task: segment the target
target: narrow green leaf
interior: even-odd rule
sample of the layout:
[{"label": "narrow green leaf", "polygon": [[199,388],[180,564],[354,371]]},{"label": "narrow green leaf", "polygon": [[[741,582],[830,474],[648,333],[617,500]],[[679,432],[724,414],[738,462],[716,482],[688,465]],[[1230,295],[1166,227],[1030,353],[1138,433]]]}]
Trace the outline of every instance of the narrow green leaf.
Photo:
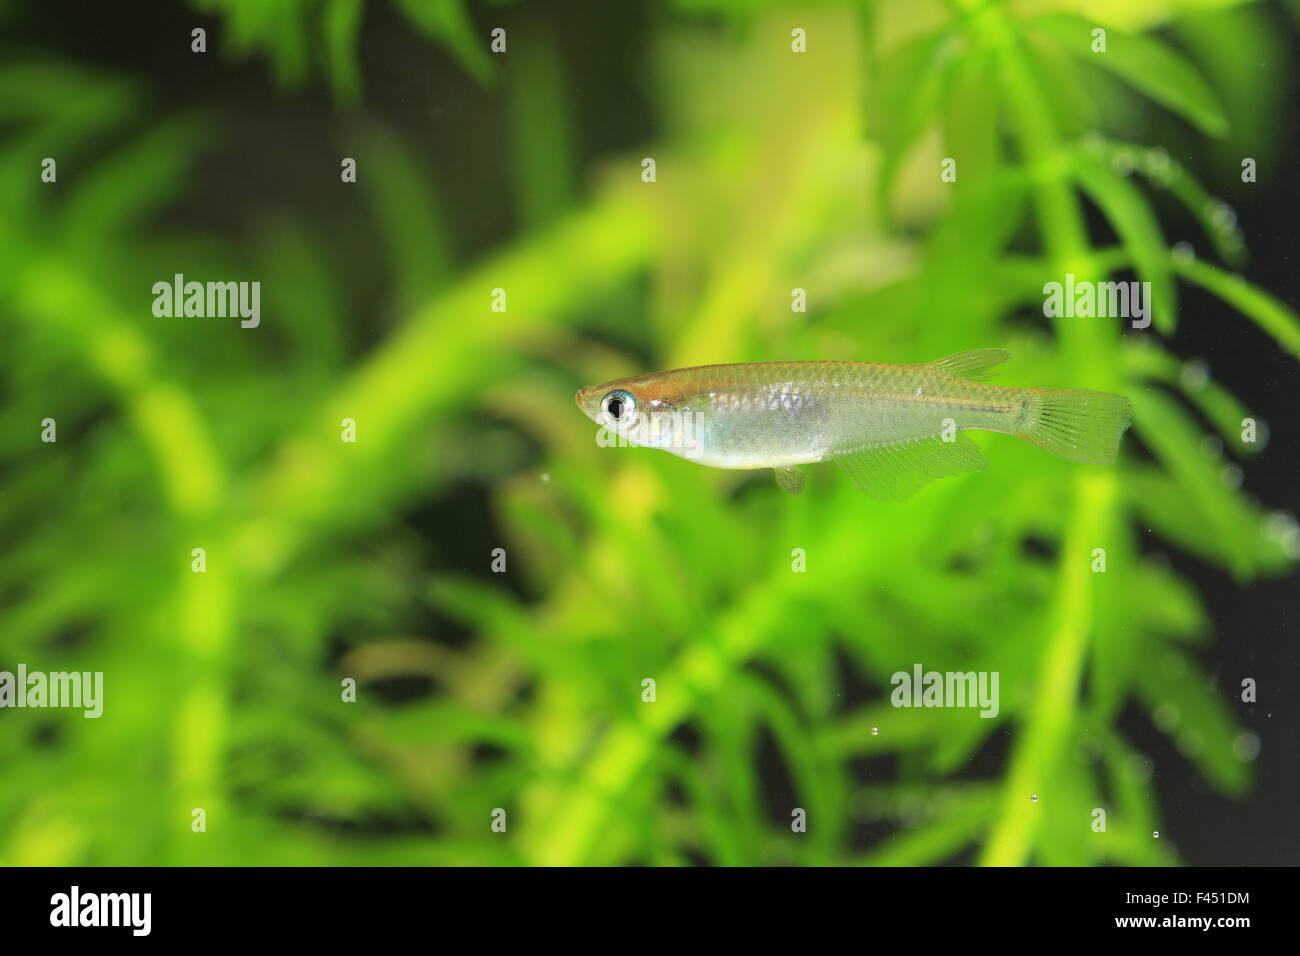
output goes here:
[{"label": "narrow green leaf", "polygon": [[1077,182],[1102,211],[1131,255],[1140,278],[1150,283],[1152,318],[1157,329],[1166,334],[1174,332],[1177,316],[1177,288],[1171,272],[1168,252],[1159,223],[1141,192],[1128,180],[1115,174],[1091,155],[1081,151],[1076,153],[1072,168]]},{"label": "narrow green leaf", "polygon": [[378,221],[380,237],[392,266],[396,287],[396,306],[403,311],[417,307],[447,275],[451,261],[450,241],[446,235],[441,208],[426,171],[421,169],[408,148],[392,134],[379,127],[373,127],[363,142],[365,155],[359,161],[366,169],[358,177]]},{"label": "narrow green leaf", "polygon": [[1300,319],[1289,307],[1272,295],[1245,280],[1199,260],[1173,257],[1173,268],[1181,276],[1209,291],[1253,320],[1293,356],[1300,357]]},{"label": "narrow green leaf", "polygon": [[1246,543],[1253,538],[1258,525],[1245,502],[1223,482],[1222,470],[1207,458],[1201,448],[1201,434],[1183,409],[1153,388],[1132,392],[1135,425],[1143,441],[1164,465],[1178,484],[1186,488],[1195,513],[1223,540],[1223,556],[1235,577],[1245,579],[1255,571],[1257,563]]},{"label": "narrow green leaf", "polygon": [[482,84],[487,84],[492,79],[492,70],[486,37],[476,35],[474,25],[461,0],[397,0],[405,14],[422,32],[446,46],[456,57],[463,68]]},{"label": "narrow green leaf", "polygon": [[1163,150],[1099,138],[1088,140],[1087,145],[1103,155],[1113,168],[1127,168],[1143,176],[1156,188],[1168,189],[1197,220],[1219,256],[1232,265],[1238,264],[1245,259],[1245,245],[1230,207],[1214,198],[1185,167]]},{"label": "narrow green leaf", "polygon": [[336,98],[340,103],[353,104],[360,98],[361,81],[357,50],[357,40],[363,9],[363,0],[329,0],[324,16],[325,43],[329,62],[329,77]]},{"label": "narrow green leaf", "polygon": [[1253,457],[1263,449],[1261,443],[1242,442],[1243,420],[1251,415],[1245,406],[1227,389],[1212,379],[1187,374],[1188,366],[1151,341],[1141,340],[1142,344],[1125,349],[1123,354],[1124,364],[1130,375],[1158,381],[1171,388],[1180,389],[1215,426],[1233,454]]},{"label": "narrow green leaf", "polygon": [[1197,764],[1205,775],[1221,790],[1238,797],[1246,790],[1250,777],[1247,766],[1234,752],[1234,743],[1240,731],[1225,702],[1225,692],[1214,688],[1209,678],[1191,657],[1163,642],[1152,640],[1144,657],[1145,666],[1138,670],[1138,682],[1143,698],[1156,724],[1173,738],[1185,756]]},{"label": "narrow green leaf", "polygon": [[872,91],[866,121],[868,134],[880,142],[884,155],[878,186],[884,209],[895,178],[908,150],[928,127],[933,124],[958,59],[959,37],[947,30],[939,30],[905,42],[887,56],[881,70],[881,80]]},{"label": "narrow green leaf", "polygon": [[1040,33],[1054,39],[1069,53],[1116,75],[1159,104],[1182,116],[1206,134],[1216,138],[1224,136],[1229,128],[1228,120],[1216,96],[1194,66],[1162,42],[1151,37],[1129,34],[1110,28],[1105,29],[1105,52],[1093,52],[1093,31],[1099,24],[1066,14],[1053,14],[1035,21],[1034,28]]}]

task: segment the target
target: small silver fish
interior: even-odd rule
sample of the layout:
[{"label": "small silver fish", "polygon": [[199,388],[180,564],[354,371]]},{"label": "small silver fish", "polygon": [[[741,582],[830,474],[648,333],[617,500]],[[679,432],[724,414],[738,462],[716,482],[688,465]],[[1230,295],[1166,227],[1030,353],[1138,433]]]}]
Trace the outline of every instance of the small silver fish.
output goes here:
[{"label": "small silver fish", "polygon": [[1015,435],[1070,461],[1106,464],[1116,459],[1119,442],[1131,419],[1131,404],[1126,397],[1097,391],[999,387],[978,381],[993,367],[1011,357],[1004,349],[981,349],[957,354],[928,364],[903,365],[851,362],[776,362],[706,366],[654,373],[583,388],[576,395],[577,405],[587,416],[631,445],[659,448],[708,466],[729,469],[774,468],[779,486],[790,493],[803,490],[803,464],[834,459],[864,493],[888,500],[902,500],[938,477],[984,469],[988,463],[962,431],[976,429]]}]

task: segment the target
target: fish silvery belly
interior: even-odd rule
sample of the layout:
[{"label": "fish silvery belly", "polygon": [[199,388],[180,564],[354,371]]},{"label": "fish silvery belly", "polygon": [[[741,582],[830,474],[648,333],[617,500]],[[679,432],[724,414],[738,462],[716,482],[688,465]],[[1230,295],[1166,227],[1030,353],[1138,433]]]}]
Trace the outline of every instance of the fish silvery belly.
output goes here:
[{"label": "fish silvery belly", "polygon": [[1131,406],[1126,397],[1097,391],[1000,387],[980,382],[991,367],[1010,357],[1002,348],[964,352],[927,364],[905,365],[853,362],[773,362],[695,367],[627,378],[579,390],[575,401],[587,416],[629,444],[657,448],[704,465],[728,469],[774,468],[780,487],[794,493],[803,489],[802,464],[834,460],[863,492],[879,498],[902,500],[937,477],[985,469],[987,462],[963,431],[977,429],[1015,435],[1070,461],[1105,464],[1115,461],[1121,436],[1130,422]]}]

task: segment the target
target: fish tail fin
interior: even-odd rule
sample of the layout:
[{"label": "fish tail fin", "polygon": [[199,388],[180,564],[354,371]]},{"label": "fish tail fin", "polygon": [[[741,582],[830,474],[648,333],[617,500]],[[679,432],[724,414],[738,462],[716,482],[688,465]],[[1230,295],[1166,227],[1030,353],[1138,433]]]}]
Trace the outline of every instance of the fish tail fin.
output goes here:
[{"label": "fish tail fin", "polygon": [[1084,463],[1109,464],[1116,460],[1120,440],[1131,419],[1131,401],[1124,396],[1089,390],[1062,390],[1028,389],[1028,400],[1020,432],[1021,437],[1063,459]]}]

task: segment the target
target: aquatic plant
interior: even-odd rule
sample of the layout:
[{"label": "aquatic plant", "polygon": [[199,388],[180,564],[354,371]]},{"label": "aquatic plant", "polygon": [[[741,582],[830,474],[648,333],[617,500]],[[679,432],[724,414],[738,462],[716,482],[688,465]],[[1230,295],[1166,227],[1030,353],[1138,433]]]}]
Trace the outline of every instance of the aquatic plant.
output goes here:
[{"label": "aquatic plant", "polygon": [[[581,118],[553,30],[521,10],[507,58],[484,54],[487,20],[514,7],[400,3],[397,8],[507,104],[501,142],[519,233],[474,255],[457,179],[432,174],[402,135],[363,109],[362,4],[206,0],[195,7],[216,17],[213,56],[264,58],[287,91],[327,78],[339,110],[340,156],[360,156],[357,184],[341,185],[332,153],[303,187],[317,204],[353,188],[369,203],[364,229],[346,236],[317,229],[303,200],[239,226],[198,228],[176,211],[220,176],[200,161],[220,140],[221,116],[160,114],[140,83],[46,58],[3,66],[0,251],[3,415],[0,587],[3,661],[106,673],[105,716],[0,714],[0,860],[6,863],[933,863],[960,857],[992,864],[1172,863],[1147,760],[1118,726],[1124,707],[1146,710],[1216,789],[1240,797],[1252,785],[1237,720],[1195,655],[1215,635],[1194,589],[1147,546],[1149,534],[1245,583],[1294,567],[1297,527],[1224,479],[1266,444],[1242,440],[1251,409],[1173,352],[1180,282],[1202,287],[1289,352],[1300,353],[1300,325],[1290,308],[1236,274],[1245,248],[1230,215],[1177,159],[1246,123],[1267,149],[1268,109],[1240,107],[1272,8],[1116,7],[1098,24],[1050,8],[995,3],[795,5],[691,0],[656,18],[644,88],[660,127],[651,139],[579,167]],[[992,470],[937,483],[906,504],[872,501],[827,469],[797,498],[744,474],[713,472],[645,450],[602,448],[572,400],[575,387],[659,368],[726,361],[846,359],[912,362],[991,345],[1010,349],[1005,384],[1093,388],[1131,396],[1136,425],[1117,468],[1071,466],[996,435],[979,439]],[[153,316],[146,289],[174,275],[257,278],[265,289],[262,327]],[[891,674],[925,669],[999,673],[999,714],[891,706]],[[1149,281],[1154,328],[1141,335],[1123,320],[1042,315],[1045,283]],[[1169,244],[1153,196],[1185,202],[1222,265]],[[1214,192],[1241,185],[1241,157],[1219,155]],[[58,182],[40,182],[40,158],[58,158]],[[355,263],[383,261],[381,301],[373,278]],[[1205,422],[1230,458],[1205,454]],[[39,441],[44,419],[57,420],[58,442]],[[355,704],[340,700],[344,678],[359,683]],[[1160,36],[1171,24],[1190,56]]]}]

